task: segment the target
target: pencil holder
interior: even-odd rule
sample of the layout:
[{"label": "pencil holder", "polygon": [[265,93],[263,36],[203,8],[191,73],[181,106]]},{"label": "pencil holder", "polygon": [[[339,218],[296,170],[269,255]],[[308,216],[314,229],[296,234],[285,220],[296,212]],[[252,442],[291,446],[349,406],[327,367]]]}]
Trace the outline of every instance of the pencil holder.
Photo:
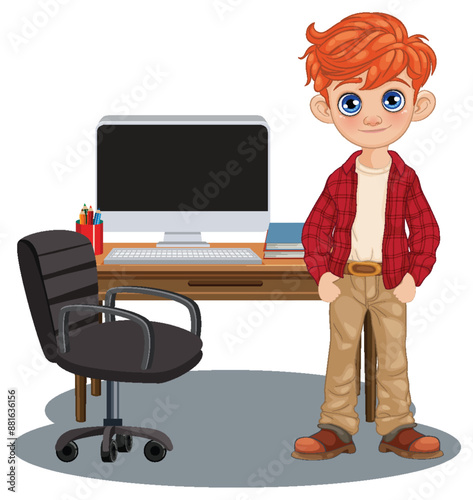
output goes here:
[{"label": "pencil holder", "polygon": [[76,220],[76,232],[80,233],[86,236],[91,242],[93,246],[95,255],[99,255],[103,253],[103,220],[98,224],[80,224],[80,220]]}]

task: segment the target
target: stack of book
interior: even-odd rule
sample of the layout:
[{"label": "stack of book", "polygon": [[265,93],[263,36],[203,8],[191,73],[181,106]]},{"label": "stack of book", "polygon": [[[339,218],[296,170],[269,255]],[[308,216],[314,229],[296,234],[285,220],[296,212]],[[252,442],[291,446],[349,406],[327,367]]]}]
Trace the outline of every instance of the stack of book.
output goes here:
[{"label": "stack of book", "polygon": [[304,223],[270,223],[267,233],[264,250],[264,258],[304,258],[304,249],[301,240],[302,231]]}]

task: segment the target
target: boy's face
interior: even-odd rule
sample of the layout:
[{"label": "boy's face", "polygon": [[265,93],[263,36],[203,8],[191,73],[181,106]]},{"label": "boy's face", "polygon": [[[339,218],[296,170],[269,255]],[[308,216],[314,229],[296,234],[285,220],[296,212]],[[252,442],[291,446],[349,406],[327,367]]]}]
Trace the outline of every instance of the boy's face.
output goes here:
[{"label": "boy's face", "polygon": [[419,92],[414,103],[414,91],[411,80],[406,69],[393,80],[373,89],[367,90],[360,90],[364,85],[367,72],[345,82],[335,81],[327,88],[329,100],[329,106],[321,95],[315,96],[311,102],[311,110],[318,119],[327,123],[333,123],[341,134],[349,141],[362,148],[373,148],[386,147],[400,138],[406,131],[412,121],[416,121],[426,118],[433,110],[435,106],[435,97],[430,92],[424,91]]}]

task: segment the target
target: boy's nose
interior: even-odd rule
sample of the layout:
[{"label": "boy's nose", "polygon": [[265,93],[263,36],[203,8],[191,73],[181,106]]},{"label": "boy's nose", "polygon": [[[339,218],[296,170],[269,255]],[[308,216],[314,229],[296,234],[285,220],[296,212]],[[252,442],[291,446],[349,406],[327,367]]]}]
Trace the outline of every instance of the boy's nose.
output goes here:
[{"label": "boy's nose", "polygon": [[381,117],[377,115],[369,115],[364,118],[363,122],[365,125],[374,126],[379,125],[382,121]]}]

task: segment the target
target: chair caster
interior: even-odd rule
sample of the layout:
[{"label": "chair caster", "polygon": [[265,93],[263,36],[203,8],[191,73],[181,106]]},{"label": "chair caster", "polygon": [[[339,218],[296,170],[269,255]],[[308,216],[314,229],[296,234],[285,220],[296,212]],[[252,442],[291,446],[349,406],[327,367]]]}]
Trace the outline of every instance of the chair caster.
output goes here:
[{"label": "chair caster", "polygon": [[103,462],[115,462],[116,459],[118,454],[117,442],[113,439],[112,439],[110,443],[110,447],[108,452],[103,451],[103,442],[102,440],[101,447],[101,458]]},{"label": "chair caster", "polygon": [[133,444],[133,439],[132,435],[126,434],[117,434],[116,437],[117,448],[119,452],[130,452],[132,448]]},{"label": "chair caster", "polygon": [[62,461],[67,463],[72,461],[76,459],[78,455],[78,448],[77,444],[73,441],[70,441],[60,450],[56,452],[57,457]]},{"label": "chair caster", "polygon": [[147,459],[152,462],[158,462],[164,459],[166,455],[166,448],[158,442],[150,440],[145,446],[144,449],[144,454]]}]

